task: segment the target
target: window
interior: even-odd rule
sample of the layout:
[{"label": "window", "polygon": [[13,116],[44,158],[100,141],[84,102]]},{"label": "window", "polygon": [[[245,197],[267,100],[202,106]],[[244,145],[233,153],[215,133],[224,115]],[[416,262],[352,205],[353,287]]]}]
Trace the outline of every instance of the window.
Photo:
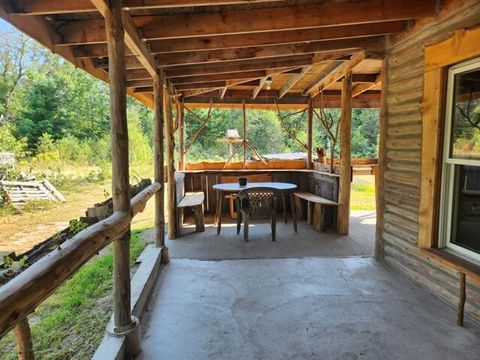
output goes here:
[{"label": "window", "polygon": [[440,223],[440,245],[449,249],[464,257],[480,263],[480,58],[450,68],[448,74],[447,103],[444,148],[444,161],[442,183],[442,201]]}]

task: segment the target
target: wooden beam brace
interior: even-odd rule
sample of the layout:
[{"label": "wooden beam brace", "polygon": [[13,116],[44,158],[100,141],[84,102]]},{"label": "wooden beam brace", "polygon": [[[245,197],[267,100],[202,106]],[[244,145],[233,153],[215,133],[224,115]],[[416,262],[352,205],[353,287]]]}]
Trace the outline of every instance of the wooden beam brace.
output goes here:
[{"label": "wooden beam brace", "polygon": [[363,60],[365,59],[365,52],[361,51],[353,55],[350,60],[346,61],[340,65],[331,72],[317,82],[310,86],[304,91],[304,95],[308,95],[312,98],[319,94],[322,91],[327,88],[332,84],[336,82],[340,79],[355,66]]},{"label": "wooden beam brace", "polygon": [[279,93],[279,98],[281,98],[297,84],[308,72],[312,67],[312,65],[308,65],[303,67],[301,73],[297,75],[294,76],[285,83],[283,85]]},{"label": "wooden beam brace", "polygon": [[255,99],[259,93],[262,89],[266,82],[269,77],[270,76],[266,76],[262,78],[261,77],[259,85],[253,90],[252,98]]},{"label": "wooden beam brace", "polygon": [[[126,45],[138,59],[139,61],[153,78],[158,72],[154,57],[149,53],[145,43],[141,40],[129,14],[125,11],[122,11],[122,21],[125,31],[124,40]],[[108,9],[108,0],[91,0],[92,3],[104,17]]]}]

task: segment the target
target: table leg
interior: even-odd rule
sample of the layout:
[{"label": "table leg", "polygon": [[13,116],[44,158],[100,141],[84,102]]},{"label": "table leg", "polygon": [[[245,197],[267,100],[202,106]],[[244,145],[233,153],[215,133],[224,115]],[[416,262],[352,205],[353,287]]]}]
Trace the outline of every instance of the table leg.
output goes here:
[{"label": "table leg", "polygon": [[221,228],[221,216],[223,197],[223,192],[219,190],[217,193],[217,199],[216,216],[217,234],[220,234]]},{"label": "table leg", "polygon": [[292,219],[294,230],[296,232],[298,232],[297,222],[296,213],[295,199],[294,192],[290,192],[291,205]]},{"label": "table leg", "polygon": [[285,224],[287,224],[287,210],[286,206],[287,204],[286,195],[285,191],[282,191],[282,204],[284,219]]}]

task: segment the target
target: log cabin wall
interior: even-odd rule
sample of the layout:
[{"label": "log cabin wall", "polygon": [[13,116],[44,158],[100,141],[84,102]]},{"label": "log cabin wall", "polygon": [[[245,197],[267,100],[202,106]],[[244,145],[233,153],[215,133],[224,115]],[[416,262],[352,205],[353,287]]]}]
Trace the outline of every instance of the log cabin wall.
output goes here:
[{"label": "log cabin wall", "polygon": [[[436,43],[451,36],[454,30],[480,26],[480,1],[441,1],[442,9],[436,18],[422,20],[413,26],[410,32],[389,39],[387,58],[385,126],[386,126],[385,147],[385,165],[383,177],[384,192],[383,217],[380,236],[382,240],[383,253],[385,261],[409,276],[452,305],[458,304],[459,279],[458,270],[448,265],[417,246],[418,237],[422,142],[422,103],[424,88],[424,46]],[[480,320],[480,285],[477,279],[469,281],[467,275],[467,300],[465,312]]]}]

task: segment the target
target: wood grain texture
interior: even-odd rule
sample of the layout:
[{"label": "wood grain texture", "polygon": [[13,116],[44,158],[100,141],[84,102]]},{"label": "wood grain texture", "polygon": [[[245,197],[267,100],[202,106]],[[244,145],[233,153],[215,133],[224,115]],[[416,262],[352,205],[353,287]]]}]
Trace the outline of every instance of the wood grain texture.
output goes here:
[{"label": "wood grain texture", "polygon": [[155,181],[161,184],[161,189],[155,194],[155,244],[159,247],[165,246],[165,231],[164,196],[164,127],[163,90],[163,72],[159,75],[154,76],[154,160],[154,177]]}]

